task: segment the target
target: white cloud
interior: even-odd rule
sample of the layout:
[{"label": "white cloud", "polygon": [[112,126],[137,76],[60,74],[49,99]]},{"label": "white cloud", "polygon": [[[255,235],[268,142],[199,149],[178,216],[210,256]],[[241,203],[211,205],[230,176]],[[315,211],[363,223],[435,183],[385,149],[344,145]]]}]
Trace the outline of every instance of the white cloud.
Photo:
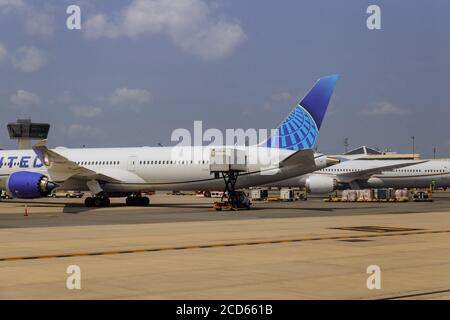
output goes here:
[{"label": "white cloud", "polygon": [[408,113],[407,110],[392,104],[393,103],[385,102],[380,102],[372,104],[369,108],[367,108],[360,113],[367,116],[374,116],[393,115],[402,115]]},{"label": "white cloud", "polygon": [[9,12],[9,11],[21,9],[25,7],[25,2],[24,4],[23,0],[0,0],[0,11],[3,12]]},{"label": "white cloud", "polygon": [[67,129],[67,135],[71,138],[77,139],[84,138],[90,138],[98,136],[102,134],[102,132],[97,128],[85,125],[79,124],[71,124]]},{"label": "white cloud", "polygon": [[110,38],[125,37],[137,37],[145,35],[163,34],[168,36],[178,47],[205,60],[215,60],[230,55],[247,37],[238,23],[226,21],[222,18],[217,18],[212,15],[211,7],[202,0],[180,0],[176,1],[156,0],[134,0],[129,6],[125,7],[117,18],[111,19],[103,14],[98,14],[88,19],[84,24],[85,36],[90,38],[106,37]]},{"label": "white cloud", "polygon": [[0,0],[0,13],[8,14],[13,13],[17,14],[23,21],[26,32],[31,35],[38,35],[49,36],[53,34],[54,26],[53,20],[51,16],[47,14],[42,13],[36,6],[31,5],[23,0]]},{"label": "white cloud", "polygon": [[70,109],[73,114],[78,117],[83,117],[90,118],[94,117],[98,115],[102,112],[102,109],[98,107],[89,106],[85,107],[77,106],[75,107],[70,108]]},{"label": "white cloud", "polygon": [[98,14],[92,17],[91,17],[83,24],[83,28],[85,32],[86,37],[91,38],[96,38],[103,37],[114,38],[119,37],[120,31],[118,27],[109,22],[107,17],[102,14]]},{"label": "white cloud", "polygon": [[29,35],[36,35],[49,36],[53,34],[53,21],[52,17],[46,14],[38,13],[31,11],[25,16],[25,29]]},{"label": "white cloud", "polygon": [[23,0],[0,0],[0,7],[20,7],[24,6],[24,4]]},{"label": "white cloud", "polygon": [[6,60],[7,54],[8,56],[7,50],[0,42],[0,63],[1,63]]},{"label": "white cloud", "polygon": [[46,59],[44,53],[40,50],[34,47],[22,47],[17,51],[13,57],[13,65],[19,70],[23,72],[32,72],[36,71],[42,67],[46,63]]},{"label": "white cloud", "polygon": [[73,99],[70,93],[66,91],[65,91],[61,93],[60,93],[54,98],[49,101],[50,104],[65,105],[69,105],[73,103]]},{"label": "white cloud", "polygon": [[116,105],[142,104],[150,104],[152,101],[152,96],[150,92],[144,89],[139,89],[117,88],[113,93],[109,99],[109,103]]},{"label": "white cloud", "polygon": [[[286,92],[278,92],[280,93],[276,93],[269,97],[268,101],[264,102],[263,108],[264,110],[269,111],[275,108],[276,107],[281,106],[282,103],[285,108],[287,106],[284,104],[287,104],[293,100],[294,98],[290,93]],[[292,107],[294,106],[289,106]]]},{"label": "white cloud", "polygon": [[40,100],[38,96],[36,94],[20,89],[10,97],[10,100],[15,106],[22,107],[38,104]]},{"label": "white cloud", "polygon": [[271,100],[276,101],[288,101],[294,98],[292,96],[290,93],[286,92],[279,92],[281,93],[277,93],[271,96]]}]

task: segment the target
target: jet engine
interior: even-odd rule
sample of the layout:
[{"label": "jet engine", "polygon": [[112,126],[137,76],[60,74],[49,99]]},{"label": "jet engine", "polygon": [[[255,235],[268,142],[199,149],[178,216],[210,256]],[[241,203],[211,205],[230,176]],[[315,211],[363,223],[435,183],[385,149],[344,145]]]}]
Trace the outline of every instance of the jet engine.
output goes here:
[{"label": "jet engine", "polygon": [[20,172],[16,172],[11,174],[8,179],[6,183],[7,191],[17,198],[29,198],[27,199],[44,197],[51,193],[52,190],[58,186],[58,185],[50,181],[49,181],[48,177],[40,173],[32,172],[22,171]]},{"label": "jet engine", "polygon": [[331,177],[319,175],[310,175],[306,180],[306,188],[307,192],[315,194],[322,194],[329,193],[337,189],[337,180]]}]

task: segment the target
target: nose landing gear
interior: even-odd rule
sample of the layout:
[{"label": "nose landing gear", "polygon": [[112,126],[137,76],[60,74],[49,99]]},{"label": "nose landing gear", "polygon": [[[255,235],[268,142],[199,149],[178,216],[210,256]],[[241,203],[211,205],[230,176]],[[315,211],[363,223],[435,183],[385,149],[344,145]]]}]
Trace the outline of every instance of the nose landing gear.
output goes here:
[{"label": "nose landing gear", "polygon": [[[251,205],[251,202],[243,191],[236,191],[235,186],[239,175],[239,171],[235,170],[225,171],[217,172],[218,175],[222,175],[225,185],[225,189],[220,202],[216,202],[214,205],[214,209],[217,211],[227,210],[250,209]],[[226,201],[223,199],[226,198]]]}]

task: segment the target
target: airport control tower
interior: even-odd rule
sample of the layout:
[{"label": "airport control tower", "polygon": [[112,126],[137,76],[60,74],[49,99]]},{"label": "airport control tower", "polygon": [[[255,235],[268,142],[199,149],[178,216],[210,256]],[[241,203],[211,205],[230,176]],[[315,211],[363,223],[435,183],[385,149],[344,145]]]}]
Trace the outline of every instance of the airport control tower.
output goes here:
[{"label": "airport control tower", "polygon": [[18,149],[30,149],[31,147],[32,140],[38,140],[47,139],[48,133],[50,128],[50,124],[42,123],[35,123],[31,122],[31,119],[19,119],[14,123],[9,123],[7,126],[10,138],[11,139],[18,139]]}]

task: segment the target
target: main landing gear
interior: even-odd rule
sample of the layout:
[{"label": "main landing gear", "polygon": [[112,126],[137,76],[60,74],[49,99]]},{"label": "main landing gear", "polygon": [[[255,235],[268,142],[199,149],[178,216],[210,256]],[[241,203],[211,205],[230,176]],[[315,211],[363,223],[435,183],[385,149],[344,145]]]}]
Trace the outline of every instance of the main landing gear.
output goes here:
[{"label": "main landing gear", "polygon": [[85,200],[85,206],[88,207],[109,207],[110,205],[110,198],[105,195],[98,195],[91,197],[87,197]]},{"label": "main landing gear", "polygon": [[93,196],[91,197],[87,197],[85,200],[85,206],[88,207],[106,207],[110,206],[110,200],[107,194],[103,191],[102,187],[98,181],[96,180],[90,180],[87,182],[87,186]]},{"label": "main landing gear", "polygon": [[148,206],[150,202],[149,198],[145,196],[144,197],[139,193],[134,193],[126,198],[126,205],[129,206]]},{"label": "main landing gear", "polygon": [[[85,200],[85,206],[88,207],[109,207],[110,205],[110,200],[108,196],[106,195],[96,195],[91,197],[87,197]],[[150,202],[149,198],[141,196],[141,194],[132,194],[132,195],[126,197],[126,205],[129,206],[148,206]]]}]

